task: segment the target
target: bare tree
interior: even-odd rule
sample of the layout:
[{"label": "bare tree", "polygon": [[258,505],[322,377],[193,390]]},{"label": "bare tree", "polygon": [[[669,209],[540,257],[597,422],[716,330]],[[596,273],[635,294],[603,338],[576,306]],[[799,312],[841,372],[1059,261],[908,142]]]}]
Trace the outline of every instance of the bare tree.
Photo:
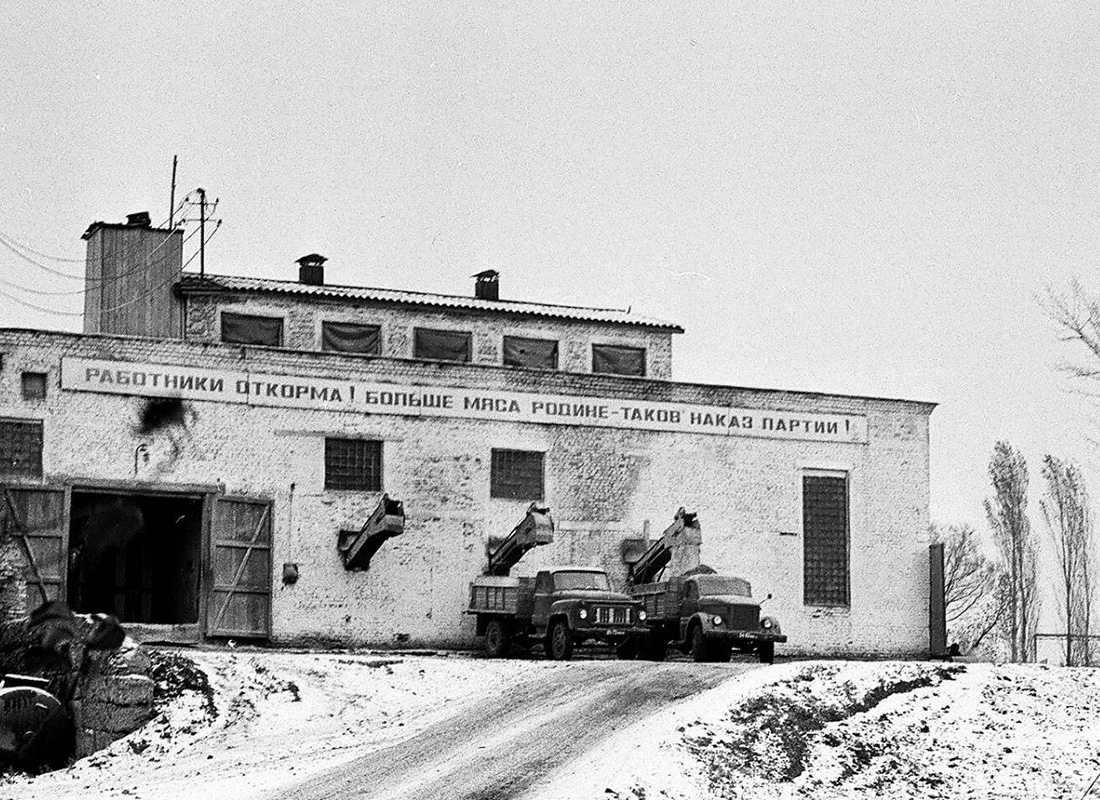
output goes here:
[{"label": "bare tree", "polygon": [[1087,380],[1100,379],[1100,301],[1088,295],[1076,279],[1071,282],[1068,292],[1061,293],[1049,289],[1042,305],[1061,331],[1063,341],[1077,344],[1078,361],[1062,363],[1060,369],[1071,377]]},{"label": "bare tree", "polygon": [[944,527],[933,525],[930,530],[932,541],[944,544],[944,579],[945,613],[950,638],[968,652],[975,650],[997,626],[1003,611],[1001,604],[997,602],[999,572],[998,565],[983,552],[978,535],[969,524]]},{"label": "bare tree", "polygon": [[1089,664],[1092,659],[1088,640],[1093,592],[1091,561],[1093,549],[1092,523],[1087,492],[1083,477],[1076,465],[1048,455],[1044,459],[1042,472],[1046,485],[1045,495],[1040,503],[1045,523],[1053,541],[1060,568],[1062,611],[1066,628],[1065,661],[1067,665]]},{"label": "bare tree", "polygon": [[1009,642],[1010,657],[1014,661],[1027,661],[1033,657],[1032,638],[1037,622],[1039,607],[1037,580],[1037,552],[1027,513],[1028,470],[1023,456],[1008,443],[1002,441],[996,443],[989,467],[989,472],[994,490],[994,498],[985,500],[985,509],[1004,568],[1005,582],[1000,592],[1003,614],[999,620]]}]

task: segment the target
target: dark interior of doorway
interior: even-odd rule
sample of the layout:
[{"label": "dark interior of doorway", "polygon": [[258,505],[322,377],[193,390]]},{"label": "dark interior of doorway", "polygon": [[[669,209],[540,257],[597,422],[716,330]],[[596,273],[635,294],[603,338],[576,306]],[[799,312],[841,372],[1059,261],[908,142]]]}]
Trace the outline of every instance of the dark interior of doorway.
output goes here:
[{"label": "dark interior of doorway", "polygon": [[200,557],[202,522],[202,499],[194,497],[73,491],[71,501],[68,590],[69,604],[74,610],[85,613],[103,612],[113,614],[123,622],[157,624],[189,624],[198,622]]}]

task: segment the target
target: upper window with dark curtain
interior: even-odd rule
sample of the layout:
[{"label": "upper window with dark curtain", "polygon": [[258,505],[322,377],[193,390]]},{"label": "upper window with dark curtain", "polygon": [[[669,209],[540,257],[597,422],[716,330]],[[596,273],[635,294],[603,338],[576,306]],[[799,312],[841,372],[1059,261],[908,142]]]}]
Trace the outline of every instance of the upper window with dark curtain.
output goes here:
[{"label": "upper window with dark curtain", "polygon": [[464,362],[471,362],[471,333],[464,332],[416,328],[414,332],[414,354],[415,358]]},{"label": "upper window with dark curtain", "polygon": [[380,326],[344,322],[322,321],[321,342],[322,350],[326,351],[377,355],[381,355],[381,343]]},{"label": "upper window with dark curtain", "polygon": [[221,321],[221,338],[223,342],[231,343],[280,347],[283,341],[283,318],[222,312]]},{"label": "upper window with dark curtain", "polygon": [[646,352],[645,348],[601,344],[603,345],[593,345],[592,351],[593,357],[593,373],[600,373],[637,376],[646,376]]},{"label": "upper window with dark curtain", "polygon": [[537,369],[554,370],[558,368],[558,344],[556,340],[537,339],[512,336],[505,336],[503,342],[503,363],[507,366],[523,367]]}]

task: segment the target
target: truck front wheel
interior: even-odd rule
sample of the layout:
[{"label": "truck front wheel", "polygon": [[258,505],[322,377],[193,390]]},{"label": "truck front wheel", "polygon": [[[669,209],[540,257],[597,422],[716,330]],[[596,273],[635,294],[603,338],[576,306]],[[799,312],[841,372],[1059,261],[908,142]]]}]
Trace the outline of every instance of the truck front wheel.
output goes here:
[{"label": "truck front wheel", "polygon": [[770,664],[774,663],[774,642],[765,642],[760,645],[759,652],[759,662],[766,664]]},{"label": "truck front wheel", "polygon": [[711,660],[707,641],[701,626],[697,624],[692,628],[690,640],[690,653],[693,661],[699,663]]},{"label": "truck front wheel", "polygon": [[565,620],[557,620],[551,626],[548,636],[548,653],[553,660],[566,661],[572,658],[574,644],[572,634]]},{"label": "truck front wheel", "polygon": [[503,622],[499,620],[490,620],[487,625],[485,631],[485,647],[487,655],[492,658],[504,658],[509,655],[511,648],[511,641]]}]

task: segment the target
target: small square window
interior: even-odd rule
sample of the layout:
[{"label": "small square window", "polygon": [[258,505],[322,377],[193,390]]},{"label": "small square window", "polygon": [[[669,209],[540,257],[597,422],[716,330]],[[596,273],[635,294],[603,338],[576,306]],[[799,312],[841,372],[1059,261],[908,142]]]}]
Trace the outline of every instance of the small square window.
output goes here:
[{"label": "small square window", "polygon": [[645,348],[611,345],[593,345],[592,350],[593,359],[592,364],[592,371],[596,373],[613,374],[644,377],[646,373],[646,352]]},{"label": "small square window", "polygon": [[499,449],[493,449],[491,455],[491,497],[532,501],[544,500],[543,452]]},{"label": "small square window", "polygon": [[36,372],[22,372],[22,396],[24,400],[32,400],[30,401],[43,400],[46,398],[47,382],[47,374]]},{"label": "small square window", "polygon": [[382,442],[369,440],[325,438],[325,490],[334,490],[374,492],[382,491]]},{"label": "small square window", "polygon": [[0,419],[0,477],[40,477],[42,473],[43,427],[41,421],[30,421],[7,419]]}]

